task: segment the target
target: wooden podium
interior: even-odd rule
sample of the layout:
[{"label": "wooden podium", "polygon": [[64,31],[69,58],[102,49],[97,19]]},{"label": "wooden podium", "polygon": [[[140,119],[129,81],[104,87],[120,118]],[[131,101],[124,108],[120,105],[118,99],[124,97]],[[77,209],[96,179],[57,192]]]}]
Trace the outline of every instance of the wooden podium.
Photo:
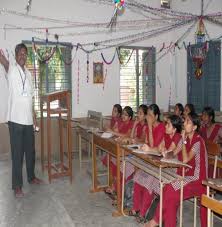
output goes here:
[{"label": "wooden podium", "polygon": [[[53,179],[65,176],[70,176],[70,182],[72,182],[72,159],[71,152],[72,148],[71,135],[71,95],[70,91],[62,91],[50,93],[44,94],[46,95],[41,96],[40,101],[41,120],[40,124],[41,134],[41,163],[43,172],[46,168],[48,171],[48,175],[49,183]],[[53,155],[56,155],[52,151],[52,131],[51,124],[52,116],[58,122],[59,132],[59,157],[57,162],[53,161]],[[57,108],[52,108],[52,102],[54,101],[58,102]],[[44,119],[46,119],[46,137],[45,134]],[[64,127],[66,131],[66,137],[64,140]],[[44,150],[46,142],[46,146],[47,150],[47,156]],[[67,152],[64,151],[65,144],[67,148]],[[63,118],[65,115],[66,119]],[[47,160],[44,158],[47,157]]]}]

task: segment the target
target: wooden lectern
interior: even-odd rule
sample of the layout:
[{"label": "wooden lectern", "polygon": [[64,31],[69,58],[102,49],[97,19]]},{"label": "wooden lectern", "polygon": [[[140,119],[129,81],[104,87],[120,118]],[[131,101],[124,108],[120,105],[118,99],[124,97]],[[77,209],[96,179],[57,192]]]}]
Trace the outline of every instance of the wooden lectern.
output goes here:
[{"label": "wooden lectern", "polygon": [[[71,95],[70,91],[65,91],[61,91],[50,93],[44,94],[46,95],[41,96],[40,102],[41,120],[40,124],[41,132],[41,161],[43,172],[46,167],[48,171],[48,177],[50,184],[52,179],[58,178],[62,176],[70,176],[70,182],[72,182],[72,162],[71,151],[72,147],[71,136]],[[58,118],[59,132],[59,142],[60,146],[59,153],[59,159],[57,162],[53,161],[52,146],[53,141],[52,140],[52,133],[51,124],[52,116]],[[58,102],[57,108],[52,108],[52,104],[53,100]],[[64,139],[63,128],[67,129],[66,130],[66,134],[65,143],[64,143]],[[46,137],[45,135],[44,118],[46,115]],[[45,141],[47,144],[47,156],[44,151],[45,145]],[[65,144],[67,148],[67,152],[64,152],[64,146]],[[45,163],[45,156],[47,157],[47,161]],[[66,121],[63,117],[66,116]]]}]

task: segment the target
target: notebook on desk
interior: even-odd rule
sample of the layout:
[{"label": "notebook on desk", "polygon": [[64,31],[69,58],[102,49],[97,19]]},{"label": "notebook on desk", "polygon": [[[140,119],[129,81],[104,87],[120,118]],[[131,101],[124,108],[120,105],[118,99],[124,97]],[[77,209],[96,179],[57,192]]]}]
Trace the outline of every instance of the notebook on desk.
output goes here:
[{"label": "notebook on desk", "polygon": [[103,132],[101,136],[103,138],[108,138],[106,139],[113,137],[113,134],[109,132]]},{"label": "notebook on desk", "polygon": [[158,156],[162,156],[162,154],[156,151],[146,151],[139,149],[132,149],[132,152],[140,154],[151,155]]},{"label": "notebook on desk", "polygon": [[175,158],[170,159],[166,158],[163,158],[159,161],[166,163],[180,165],[190,168],[191,168],[193,167],[187,164],[182,162]]}]

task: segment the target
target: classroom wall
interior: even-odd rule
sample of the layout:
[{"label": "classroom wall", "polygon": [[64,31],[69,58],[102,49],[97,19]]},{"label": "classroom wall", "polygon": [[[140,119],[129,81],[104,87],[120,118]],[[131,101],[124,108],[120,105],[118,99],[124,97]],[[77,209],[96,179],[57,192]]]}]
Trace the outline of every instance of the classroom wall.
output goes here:
[{"label": "classroom wall", "polygon": [[[79,50],[72,66],[73,110],[73,117],[85,116],[88,109],[100,111],[105,115],[109,115],[113,104],[119,102],[119,65],[117,57],[111,65],[104,64],[105,70],[107,69],[107,76],[104,90],[102,85],[92,83],[93,62],[102,61],[101,55],[101,51],[90,54],[90,79],[88,84],[86,81],[86,54]],[[186,103],[187,90],[186,85],[186,52],[183,47],[181,50],[176,49],[176,51],[168,54],[156,63],[156,74],[157,78],[156,89],[156,101],[159,105],[161,109],[167,110],[169,102],[172,104],[179,102]],[[113,6],[95,3],[89,0],[66,0],[62,1],[58,0],[41,0],[35,1],[33,0],[30,14],[44,17],[94,23],[105,22],[109,23],[113,12]],[[1,29],[7,24],[11,24],[19,26],[28,27],[36,26],[46,27],[54,24],[52,23],[39,22],[33,19],[29,19],[13,16],[6,16],[4,13],[0,15],[0,48],[10,50],[11,59],[13,58],[11,52],[16,44],[22,40],[30,40],[33,36],[45,39],[45,34],[35,34],[31,32],[18,30],[12,31]],[[135,46],[155,46],[158,52],[164,41],[168,46],[172,40],[174,43],[184,32],[190,25],[145,41],[133,44]],[[98,34],[94,35],[66,37],[60,37],[60,41],[72,42],[73,44],[90,42],[112,38],[122,35],[132,34],[132,31],[119,34],[108,32],[102,35]],[[194,13],[200,13],[200,0],[172,0],[172,9]],[[4,8],[24,12],[27,4],[27,0],[14,1],[12,0],[1,0],[0,8]],[[221,0],[212,0],[205,12],[215,12],[222,11],[222,7]],[[118,18],[121,20],[144,19],[144,17],[136,13],[132,12],[126,8],[125,14]],[[208,32],[212,38],[219,37],[222,33],[220,27],[207,24]],[[78,59],[80,63],[80,92],[79,103],[77,103],[77,89]],[[112,58],[114,51],[112,48],[102,51],[108,61]],[[196,28],[195,26],[184,41],[194,43],[194,35]],[[149,0],[149,5],[153,7],[160,7],[160,0]],[[0,88],[0,97],[4,97],[1,94],[2,90]],[[7,101],[1,98],[2,103]],[[52,36],[48,39],[54,40]],[[63,32],[63,29],[57,32]],[[147,1],[141,1],[147,3]]]}]

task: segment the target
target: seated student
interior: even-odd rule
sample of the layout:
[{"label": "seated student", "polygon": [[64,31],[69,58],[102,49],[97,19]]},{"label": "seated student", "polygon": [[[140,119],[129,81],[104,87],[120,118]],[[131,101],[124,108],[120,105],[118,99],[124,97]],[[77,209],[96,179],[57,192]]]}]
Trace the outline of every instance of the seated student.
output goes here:
[{"label": "seated student", "polygon": [[[138,114],[136,119],[134,122],[133,128],[131,133],[131,137],[122,140],[123,143],[144,143],[146,138],[147,125],[146,121],[147,109],[148,109],[146,105],[143,104],[139,106]],[[125,178],[126,182],[130,179],[132,178],[132,174],[134,173],[135,169],[133,165],[127,162],[126,164],[125,171]],[[121,174],[123,170],[121,164],[120,170],[121,168]],[[113,173],[116,174],[116,173],[117,172]],[[116,168],[115,169],[116,171]]]},{"label": "seated student", "polygon": [[[146,135],[146,142],[147,144],[142,145],[142,149],[147,150],[159,150],[162,145],[164,137],[165,130],[165,126],[164,125],[160,120],[160,112],[159,107],[155,104],[153,104],[148,107],[148,112],[146,117],[148,125]],[[148,174],[141,170],[137,170],[133,178],[134,182],[134,202],[133,211],[139,211],[140,213],[140,217],[144,217],[146,212],[147,208],[145,203],[142,203],[141,199],[145,198],[146,191],[147,191],[145,186]]]},{"label": "seated student", "polygon": [[140,143],[144,143],[146,138],[147,123],[146,120],[147,111],[148,107],[145,105],[143,104],[139,106],[138,113],[133,125],[130,138],[123,138],[122,143],[125,144]]},{"label": "seated student", "polygon": [[[205,107],[202,112],[202,123],[200,131],[200,135],[201,135],[205,142],[208,141],[216,143],[222,140],[222,125],[220,124],[215,123],[215,113],[213,108],[211,107]],[[213,165],[208,165],[208,177],[213,177],[213,173],[214,169]],[[218,172],[217,170],[217,177],[221,177],[222,173],[221,171]]]},{"label": "seated student", "polygon": [[184,108],[182,104],[181,103],[177,103],[174,108],[174,114],[180,117],[182,117],[183,116]]},{"label": "seated student", "polygon": [[131,107],[129,106],[125,106],[122,112],[121,121],[118,122],[118,124],[115,124],[112,130],[108,130],[114,135],[120,137],[128,137],[132,134],[131,133],[133,126],[133,111]]},{"label": "seated student", "polygon": [[205,107],[202,112],[202,125],[200,130],[200,134],[205,141],[208,140],[212,142],[217,142],[222,139],[222,126],[219,124],[215,123],[215,113],[213,108],[211,107]]},{"label": "seated student", "polygon": [[194,114],[195,112],[195,108],[193,104],[189,104],[189,103],[185,105],[183,114],[184,120],[188,115],[189,114]]},{"label": "seated student", "polygon": [[[183,182],[184,186],[183,191],[183,199],[185,200],[193,197],[194,196],[200,196],[206,192],[206,188],[202,185],[202,181],[206,179],[207,175],[207,165],[206,167],[207,159],[207,155],[205,146],[204,141],[201,136],[197,133],[200,126],[200,122],[199,118],[197,114],[188,114],[185,120],[184,125],[184,129],[185,129],[182,133],[183,144],[182,153],[183,162],[186,163],[192,167],[185,170],[185,177]],[[179,206],[180,202],[180,183],[181,182],[178,181],[165,185],[163,189],[163,218],[164,226],[169,227],[176,227],[176,220],[177,210]],[[158,226],[159,220],[160,206],[158,205],[154,215],[153,219],[144,225],[144,227],[153,227]],[[200,209],[201,223],[201,227],[206,227],[206,209],[202,205]],[[182,167],[179,172],[179,174],[182,175]],[[152,201],[152,195],[147,199]]]},{"label": "seated student", "polygon": [[[146,173],[146,175],[144,172],[143,177],[144,177],[142,183],[139,178],[136,183],[135,181],[133,198],[134,206],[133,205],[132,215],[135,215],[139,213],[140,215],[139,221],[142,221],[144,216],[145,216],[147,209],[150,207],[152,200],[147,199],[147,196],[149,199],[154,192],[157,195],[159,195],[160,191],[159,179],[156,178]],[[181,160],[182,140],[181,133],[180,135],[182,128],[182,121],[180,117],[175,115],[170,115],[167,119],[165,127],[165,131],[163,143],[158,147],[158,151],[161,152],[165,156],[169,153],[173,156],[177,156],[179,153],[180,155],[181,156],[177,158]]]},{"label": "seated student", "polygon": [[[124,137],[119,141],[123,143],[123,144],[142,143],[146,142],[145,141],[147,126],[146,120],[147,110],[148,109],[146,105],[143,104],[139,106],[138,113],[136,120],[135,119],[134,123],[130,138]],[[125,168],[125,182],[126,182],[131,179],[133,174],[135,170],[134,165],[131,164],[127,162]],[[112,159],[112,173],[115,178],[117,173],[116,170],[117,170],[116,165],[116,160],[114,159]],[[121,164],[120,168],[121,172],[121,177],[122,179],[122,174],[123,168]],[[114,184],[114,188],[113,188],[116,192],[116,184]],[[121,182],[122,184],[122,180],[121,178]]]},{"label": "seated student", "polygon": [[[117,127],[120,123],[121,122],[122,108],[120,104],[115,104],[113,107],[112,111],[112,115],[110,123],[111,124],[107,127],[105,127],[105,130],[112,130]],[[104,165],[107,166],[107,155],[103,155],[102,159],[101,160]]]},{"label": "seated student", "polygon": [[[133,126],[133,120],[132,122],[133,116],[133,111],[131,107],[127,106],[123,109],[122,118],[122,120],[117,124],[114,126],[113,130],[108,130],[114,135],[120,137],[126,137],[124,138],[130,137]],[[112,156],[110,166],[112,171],[113,181],[114,181],[112,186],[111,188],[107,188],[106,191],[107,193],[111,194],[113,193],[115,189],[115,185],[116,167],[116,158]]]},{"label": "seated student", "polygon": [[111,131],[113,128],[117,126],[117,128],[120,121],[121,121],[122,109],[121,105],[119,104],[115,104],[113,107],[112,112],[112,116],[111,120],[109,129],[110,127]]}]

